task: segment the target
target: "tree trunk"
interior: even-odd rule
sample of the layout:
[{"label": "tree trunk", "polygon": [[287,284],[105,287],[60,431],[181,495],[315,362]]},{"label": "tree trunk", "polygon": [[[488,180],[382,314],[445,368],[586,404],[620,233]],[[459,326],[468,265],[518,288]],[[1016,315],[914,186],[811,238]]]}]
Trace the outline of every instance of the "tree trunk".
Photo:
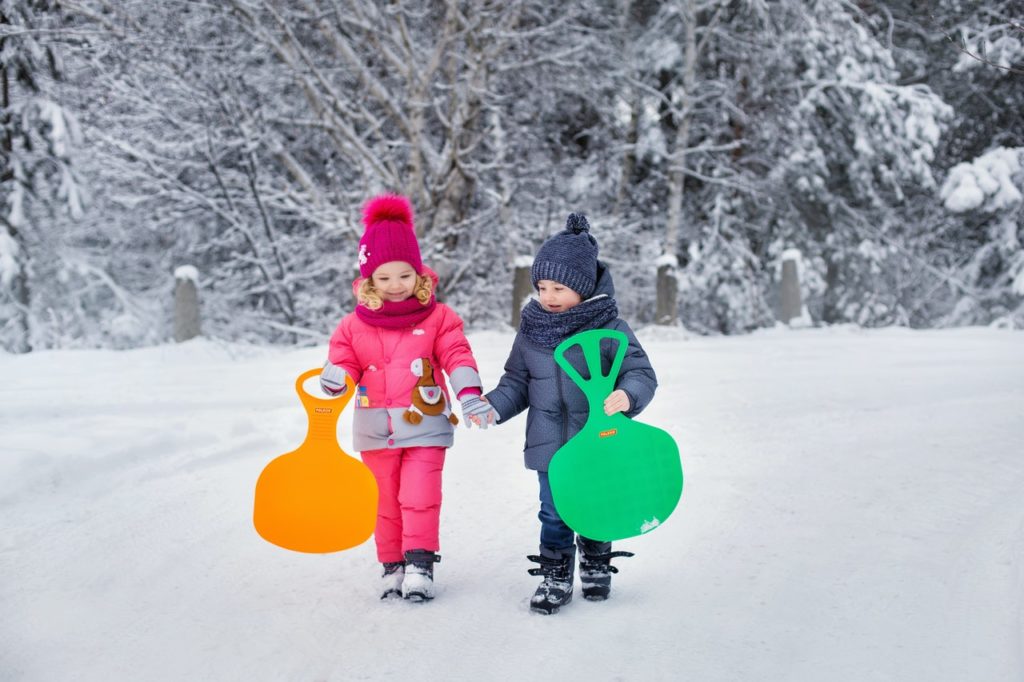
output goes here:
[{"label": "tree trunk", "polygon": [[[3,189],[5,185],[9,187],[18,182],[14,175],[14,169],[10,163],[13,147],[13,141],[9,117],[10,107],[10,82],[7,64],[0,64],[0,127],[4,131],[1,144],[3,151],[0,168],[0,210],[3,214],[5,229],[14,247],[14,266],[16,270],[10,282],[10,294],[14,304],[14,325],[18,332],[8,348],[13,353],[26,353],[32,350],[30,339],[30,289],[27,274],[27,254],[18,229],[10,221],[11,208],[9,204],[10,193]],[[0,12],[0,25],[10,25],[7,17]],[[6,38],[0,37],[0,55],[5,51]]]},{"label": "tree trunk", "polygon": [[[636,165],[636,147],[639,137],[639,125],[643,103],[643,99],[640,92],[636,92],[632,100],[630,122],[626,134],[626,142],[623,154],[619,184],[616,194],[615,204],[612,212],[613,216],[620,217],[625,206]],[[631,30],[630,11],[632,4],[630,0],[620,0],[620,15],[619,31],[622,42],[621,49],[628,59],[625,72],[631,77],[636,77],[635,59],[631,49],[633,35]]]},{"label": "tree trunk", "polygon": [[[441,168],[442,176],[435,180],[434,185],[444,189],[439,196],[435,196],[435,204],[430,229],[442,229],[447,233],[443,243],[445,253],[454,253],[457,249],[461,231],[448,229],[464,222],[468,214],[469,200],[476,192],[476,177],[466,170],[464,154],[481,134],[482,114],[482,103],[479,93],[486,91],[489,67],[482,58],[481,46],[470,39],[466,46],[470,71],[465,74],[463,61],[452,54],[448,59],[446,76],[451,90],[449,114],[450,124],[448,146],[448,156]],[[439,275],[443,281],[452,274],[451,269],[444,261],[437,261]]]},{"label": "tree trunk", "polygon": [[[24,258],[17,259],[18,270],[11,282],[11,295],[15,305],[15,325],[19,332],[10,345],[9,350],[14,353],[28,353],[33,349],[30,340],[30,291],[28,279],[26,273],[26,264]],[[17,245],[17,233],[15,232],[11,235]]]},{"label": "tree trunk", "polygon": [[[690,104],[695,78],[696,50],[696,13],[695,0],[686,0],[683,4],[686,38],[683,83],[684,91],[681,114],[673,152],[670,158],[670,189],[663,255],[677,260],[679,236],[681,230],[686,161],[690,123]],[[675,277],[675,266],[663,264],[658,269],[658,306],[657,325],[674,325],[678,323],[677,300],[677,287]]]},{"label": "tree trunk", "polygon": [[619,185],[617,191],[615,205],[613,209],[613,215],[620,216],[627,202],[629,190],[632,184],[633,176],[636,166],[636,146],[639,136],[640,109],[642,105],[641,97],[638,95],[635,99],[632,107],[630,124],[627,133],[625,149],[623,155]]}]

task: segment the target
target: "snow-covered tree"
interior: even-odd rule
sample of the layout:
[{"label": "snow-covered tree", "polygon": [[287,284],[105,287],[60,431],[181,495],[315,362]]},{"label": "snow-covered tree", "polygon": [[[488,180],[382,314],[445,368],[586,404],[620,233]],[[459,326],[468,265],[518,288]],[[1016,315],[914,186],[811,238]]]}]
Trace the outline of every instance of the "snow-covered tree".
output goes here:
[{"label": "snow-covered tree", "polygon": [[[169,339],[171,274],[183,263],[197,266],[206,334],[255,341],[318,341],[349,306],[361,204],[372,193],[397,190],[413,197],[425,260],[441,274],[441,293],[471,325],[494,325],[509,319],[513,262],[560,228],[570,210],[587,213],[616,279],[620,311],[637,325],[673,317],[704,333],[738,333],[773,323],[773,294],[783,252],[801,250],[804,296],[814,320],[872,325],[983,322],[1010,314],[1018,271],[1007,221],[1020,220],[1012,204],[955,209],[969,194],[966,168],[989,163],[991,152],[1024,148],[1014,3],[813,0],[580,0],[560,5],[535,0],[408,0],[384,4],[363,0],[227,0],[222,3],[61,0],[66,16],[58,33],[4,29],[8,42],[23,34],[43,46],[59,36],[70,78],[59,87],[60,104],[80,121],[85,150],[74,166],[93,191],[82,219],[72,221],[68,199],[36,188],[24,220],[47,215],[47,231],[4,227],[5,314],[5,344],[28,326],[37,345],[132,345]],[[658,307],[655,280],[675,267],[676,304]],[[30,302],[17,307],[17,273],[26,273]],[[15,204],[11,169],[1,197],[7,216]]]},{"label": "snow-covered tree", "polygon": [[72,166],[72,150],[80,139],[77,121],[54,97],[52,82],[61,75],[62,65],[59,53],[46,38],[47,30],[57,25],[56,3],[45,0],[3,0],[0,4],[0,149],[0,220],[4,224],[0,234],[0,346],[15,352],[28,352],[35,346],[33,320],[36,313],[33,300],[37,284],[45,281],[36,270],[53,259],[55,239],[46,222],[58,211],[66,211],[76,218],[82,214],[82,200],[78,180]]},{"label": "snow-covered tree", "polygon": [[848,321],[869,325],[910,322],[907,284],[916,268],[914,246],[923,226],[905,219],[932,196],[937,186],[933,163],[943,129],[953,116],[953,110],[925,84],[902,84],[890,51],[880,41],[868,17],[850,10],[845,2],[815,2],[811,11],[793,17],[774,67],[791,77],[778,94],[793,104],[786,111],[783,153],[771,174],[778,201],[771,251],[775,254],[792,245],[804,252],[810,273],[821,289],[810,291],[809,309],[815,318],[829,322]]},{"label": "snow-covered tree", "polygon": [[1024,107],[1024,6],[1014,0],[980,3],[945,0],[925,6],[911,1],[888,2],[878,14],[880,31],[889,36],[904,81],[926,84],[954,108],[955,114],[936,148],[935,171],[938,178],[947,175],[941,190],[909,217],[909,224],[924,224],[929,228],[913,252],[927,267],[921,268],[913,324],[987,323],[998,319],[1021,322],[1012,312],[1020,306],[1019,292],[1014,292],[1013,252],[1024,222],[1010,192],[995,194],[985,201],[982,186],[997,181],[1005,186],[1014,182],[1014,150],[1024,147],[1024,124],[1019,113]]},{"label": "snow-covered tree", "polygon": [[946,209],[953,213],[962,215],[982,239],[975,245],[970,260],[958,270],[970,290],[961,296],[945,321],[951,324],[999,322],[1013,327],[1024,328],[1024,148],[1007,148],[999,147],[970,162],[964,162],[952,168],[939,193]]},{"label": "snow-covered tree", "polygon": [[[567,156],[546,125],[573,119],[578,103],[567,95],[585,90],[565,81],[565,87],[537,90],[537,81],[585,80],[588,69],[576,60],[590,39],[578,13],[554,10],[545,3],[408,3],[387,9],[370,2],[353,3],[345,12],[330,2],[235,2],[210,7],[171,2],[155,8],[126,5],[115,9],[117,18],[105,21],[101,2],[79,15],[110,27],[90,62],[91,80],[103,84],[104,104],[87,103],[93,135],[107,160],[101,172],[136,217],[144,216],[145,232],[173,245],[156,254],[161,271],[173,270],[172,255],[197,264],[210,291],[204,298],[204,314],[215,318],[206,330],[261,339],[288,330],[320,335],[328,321],[352,302],[349,287],[362,202],[374,191],[401,191],[415,199],[419,235],[428,260],[442,276],[442,294],[462,303],[468,321],[493,321],[507,317],[492,301],[508,294],[512,256],[536,246],[558,216],[577,208],[540,195],[556,172],[551,157]],[[136,279],[133,289],[157,289]],[[125,267],[105,268],[125,275]]]}]

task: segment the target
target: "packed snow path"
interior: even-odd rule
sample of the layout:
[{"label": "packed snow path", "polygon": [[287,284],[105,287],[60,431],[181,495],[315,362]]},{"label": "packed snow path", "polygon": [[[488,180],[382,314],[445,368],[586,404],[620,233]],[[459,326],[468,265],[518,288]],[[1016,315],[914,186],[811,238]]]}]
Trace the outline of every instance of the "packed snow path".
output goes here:
[{"label": "packed snow path", "polygon": [[[137,351],[53,352],[0,357],[0,678],[6,680],[465,680],[1017,680],[1024,679],[1024,495],[1024,333],[983,329],[932,332],[833,330],[769,331],[740,338],[691,338],[671,333],[641,333],[662,384],[643,420],[670,430],[681,446],[686,482],[681,505],[665,525],[648,535],[615,545],[637,556],[615,561],[621,568],[606,604],[576,600],[555,617],[531,615],[526,602],[538,580],[525,574],[537,542],[535,475],[521,468],[524,417],[486,431],[460,429],[446,467],[438,599],[427,605],[377,601],[373,541],[338,555],[293,554],[264,543],[251,527],[252,490],[264,464],[301,443],[306,419],[291,384],[302,370],[322,364],[324,349],[253,349],[202,341]],[[513,336],[495,332],[470,335],[489,386],[496,381]],[[349,450],[347,413],[341,420],[340,441]]]}]

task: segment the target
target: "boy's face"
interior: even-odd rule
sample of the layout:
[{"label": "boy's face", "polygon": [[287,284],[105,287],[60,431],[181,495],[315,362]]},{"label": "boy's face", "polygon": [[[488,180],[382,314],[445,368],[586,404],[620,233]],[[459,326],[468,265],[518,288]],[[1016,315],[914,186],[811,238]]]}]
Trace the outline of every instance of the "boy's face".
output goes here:
[{"label": "boy's face", "polygon": [[546,311],[555,313],[567,311],[581,302],[580,294],[558,282],[550,280],[538,280],[537,287],[541,305]]},{"label": "boy's face", "polygon": [[379,266],[372,274],[371,283],[380,293],[384,300],[394,302],[404,301],[412,295],[417,281],[417,274],[409,263],[402,261],[390,261]]}]

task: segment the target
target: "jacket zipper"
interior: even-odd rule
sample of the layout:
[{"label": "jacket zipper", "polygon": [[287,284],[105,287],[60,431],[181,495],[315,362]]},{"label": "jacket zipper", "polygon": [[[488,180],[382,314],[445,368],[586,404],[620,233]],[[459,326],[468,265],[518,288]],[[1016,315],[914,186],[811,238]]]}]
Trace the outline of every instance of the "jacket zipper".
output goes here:
[{"label": "jacket zipper", "polygon": [[563,392],[562,383],[562,376],[563,370],[556,364],[556,380],[561,414],[562,430],[560,445],[559,447],[564,446],[568,440],[568,410]]}]

